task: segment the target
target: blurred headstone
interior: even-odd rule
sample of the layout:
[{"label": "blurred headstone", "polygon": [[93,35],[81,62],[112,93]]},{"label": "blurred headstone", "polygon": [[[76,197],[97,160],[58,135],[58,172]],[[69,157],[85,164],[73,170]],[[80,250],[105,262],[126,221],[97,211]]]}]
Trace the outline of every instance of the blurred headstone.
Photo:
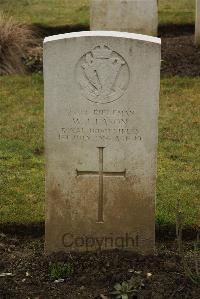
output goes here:
[{"label": "blurred headstone", "polygon": [[158,7],[157,0],[91,0],[90,17],[90,30],[103,30],[118,31],[138,33],[148,35],[157,36],[158,18]]}]

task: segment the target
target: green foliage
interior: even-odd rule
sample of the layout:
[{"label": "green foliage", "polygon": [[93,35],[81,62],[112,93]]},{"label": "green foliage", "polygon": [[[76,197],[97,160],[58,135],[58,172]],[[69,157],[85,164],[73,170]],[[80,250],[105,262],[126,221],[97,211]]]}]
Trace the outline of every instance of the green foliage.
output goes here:
[{"label": "green foliage", "polygon": [[110,293],[115,297],[113,298],[120,299],[128,299],[132,297],[133,295],[137,294],[137,293],[144,285],[142,280],[140,277],[136,276],[137,277],[132,277],[130,280],[122,282],[121,284],[119,283],[117,283],[114,287],[115,290]]},{"label": "green foliage", "polygon": [[71,276],[74,272],[74,268],[72,264],[70,263],[54,262],[49,264],[49,271],[50,277],[52,280],[63,279],[64,279]]}]

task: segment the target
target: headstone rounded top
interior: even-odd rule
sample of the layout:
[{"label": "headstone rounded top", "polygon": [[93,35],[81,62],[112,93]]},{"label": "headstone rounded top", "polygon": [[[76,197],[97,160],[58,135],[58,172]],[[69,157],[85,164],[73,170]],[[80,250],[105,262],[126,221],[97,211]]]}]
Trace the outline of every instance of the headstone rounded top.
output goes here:
[{"label": "headstone rounded top", "polygon": [[124,38],[137,40],[140,41],[148,42],[152,43],[161,44],[161,39],[156,37],[145,35],[133,33],[124,32],[114,31],[84,31],[80,32],[76,32],[61,34],[57,35],[49,36],[44,39],[44,43],[72,38],[87,37],[112,37]]}]

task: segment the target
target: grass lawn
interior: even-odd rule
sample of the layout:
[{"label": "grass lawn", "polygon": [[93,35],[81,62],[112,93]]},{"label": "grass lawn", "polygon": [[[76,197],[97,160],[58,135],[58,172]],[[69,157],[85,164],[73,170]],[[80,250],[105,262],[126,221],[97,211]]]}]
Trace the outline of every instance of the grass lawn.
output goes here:
[{"label": "grass lawn", "polygon": [[[89,6],[90,0],[0,0],[0,10],[4,11],[9,14],[16,17],[19,20],[28,24],[33,24],[38,23],[50,26],[73,25],[79,24],[84,25],[89,25]],[[173,24],[194,23],[195,5],[195,0],[159,0],[159,24]]]},{"label": "grass lawn", "polygon": [[85,25],[89,24],[89,0],[16,0],[0,0],[0,10],[4,11],[10,15],[15,16],[19,21],[24,22],[28,24],[41,24],[51,26],[73,25],[80,24]]},{"label": "grass lawn", "polygon": [[159,23],[162,24],[179,24],[194,23],[195,21],[195,1],[197,0],[158,0],[159,2]]},{"label": "grass lawn", "polygon": [[27,77],[0,77],[0,109],[1,113],[0,122],[0,212],[0,222],[29,222],[40,221],[44,216],[43,210],[44,192],[44,168],[43,145],[43,108],[42,81],[41,77],[37,76]]},{"label": "grass lawn", "polygon": [[[0,77],[0,109],[1,113],[0,124],[0,174],[0,223],[12,222],[23,223],[35,222],[44,220],[44,162],[43,139],[43,84],[41,75],[33,75],[31,76],[16,76]],[[174,224],[176,201],[180,199],[185,224],[193,226],[200,224],[200,218],[198,186],[199,147],[198,125],[200,78],[181,78],[175,77],[162,79],[161,87],[159,134],[158,172],[157,191],[157,222],[163,224]]]}]

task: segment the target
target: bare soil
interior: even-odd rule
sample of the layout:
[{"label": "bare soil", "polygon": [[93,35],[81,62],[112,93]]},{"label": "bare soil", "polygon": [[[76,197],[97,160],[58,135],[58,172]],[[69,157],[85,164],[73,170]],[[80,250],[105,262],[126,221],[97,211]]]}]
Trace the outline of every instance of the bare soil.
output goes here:
[{"label": "bare soil", "polygon": [[200,76],[200,47],[194,46],[194,36],[193,34],[187,35],[168,37],[162,37],[162,56],[161,71],[161,75],[176,76],[174,75],[181,76],[189,76],[193,77],[196,76]]},{"label": "bare soil", "polygon": [[[134,253],[116,250],[104,252],[68,253],[59,253],[48,256],[44,256],[44,245],[43,238],[28,238],[9,236],[1,233],[0,242],[0,273],[11,273],[11,276],[0,277],[0,299],[15,298],[15,299],[28,298],[35,298],[39,299],[54,298],[71,298],[69,299],[86,298],[98,299],[112,298],[110,293],[116,283],[120,283],[132,277],[140,277],[144,284],[143,289],[139,291],[136,297],[129,298],[164,298],[191,298],[195,299],[199,298],[200,290],[200,285],[193,283],[187,276],[184,270],[183,265],[176,249],[176,245],[174,242],[162,243],[157,243],[157,247],[155,255],[144,256]],[[49,269],[49,263],[57,261],[72,265],[74,270],[73,274],[65,277],[63,282],[57,283],[51,279]],[[191,250],[192,246],[191,243],[186,243],[186,251],[190,267],[193,269],[194,265],[194,257]],[[149,278],[147,273],[153,274]]]}]

